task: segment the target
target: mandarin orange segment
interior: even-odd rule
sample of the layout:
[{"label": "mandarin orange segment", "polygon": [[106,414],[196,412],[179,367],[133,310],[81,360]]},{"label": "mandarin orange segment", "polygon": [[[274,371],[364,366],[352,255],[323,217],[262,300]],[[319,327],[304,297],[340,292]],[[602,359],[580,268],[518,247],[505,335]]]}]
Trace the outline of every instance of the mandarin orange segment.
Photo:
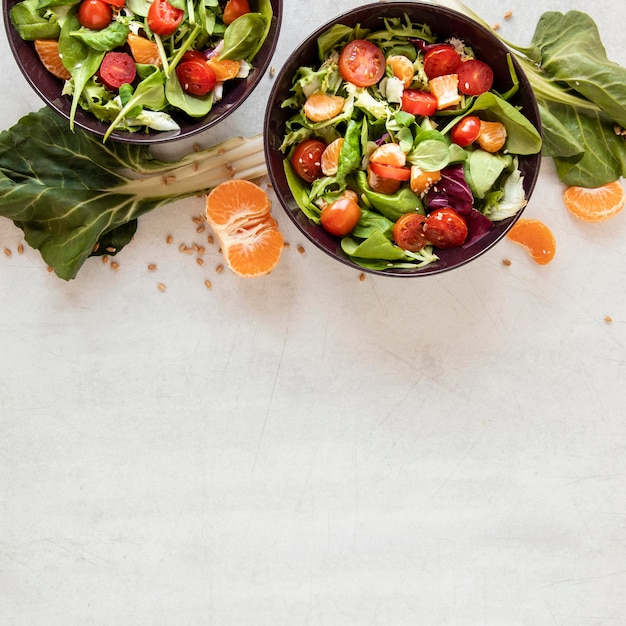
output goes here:
[{"label": "mandarin orange segment", "polygon": [[233,79],[237,77],[241,68],[241,63],[236,60],[227,59],[219,60],[217,58],[213,57],[206,62],[214,71],[218,82],[222,82],[228,80]]},{"label": "mandarin orange segment", "polygon": [[543,265],[547,264],[553,260],[556,252],[556,241],[549,227],[539,220],[533,219],[520,218],[507,233],[507,238],[517,243],[526,249],[536,263]]},{"label": "mandarin orange segment", "polygon": [[68,80],[72,77],[69,71],[63,64],[59,52],[58,40],[53,40],[39,39],[34,41],[34,47],[42,63],[47,70],[55,76],[63,80]]},{"label": "mandarin orange segment", "polygon": [[385,62],[391,67],[394,76],[403,82],[405,88],[409,88],[413,80],[415,72],[413,64],[408,57],[401,55],[390,55]]},{"label": "mandarin orange segment", "polygon": [[570,186],[564,192],[563,197],[565,205],[569,212],[579,219],[589,222],[600,222],[609,219],[622,211],[626,203],[626,194],[620,181],[614,181],[596,188],[587,188],[576,186]]},{"label": "mandarin orange segment", "polygon": [[454,74],[448,74],[432,78],[429,82],[430,91],[437,99],[438,103],[437,108],[440,110],[453,106],[461,102],[462,98],[458,90],[458,75]]},{"label": "mandarin orange segment", "polygon": [[271,202],[267,193],[257,185],[249,181],[234,179],[219,184],[207,195],[206,210],[207,220],[218,238],[228,266],[236,274],[247,277],[257,276],[269,273],[278,263],[285,242],[276,222],[270,212]]},{"label": "mandarin orange segment", "polygon": [[133,33],[129,33],[127,40],[132,56],[136,63],[144,64],[148,64],[160,66],[162,63],[157,44],[142,36],[137,35]]},{"label": "mandarin orange segment", "polygon": [[331,142],[324,150],[321,157],[321,165],[322,173],[326,176],[334,176],[338,170],[340,152],[344,142],[344,138],[340,137]]},{"label": "mandarin orange segment", "polygon": [[345,101],[343,97],[330,95],[322,93],[315,93],[308,97],[303,107],[306,117],[313,122],[325,121],[333,118],[340,114],[343,108]]}]

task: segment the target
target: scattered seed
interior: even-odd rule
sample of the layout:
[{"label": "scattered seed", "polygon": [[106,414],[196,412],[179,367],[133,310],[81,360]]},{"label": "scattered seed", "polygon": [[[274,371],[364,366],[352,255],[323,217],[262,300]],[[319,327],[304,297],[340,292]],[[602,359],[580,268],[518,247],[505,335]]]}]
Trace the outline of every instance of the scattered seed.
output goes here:
[{"label": "scattered seed", "polygon": [[48,266],[47,268],[47,272],[50,273],[51,273],[55,270],[54,269],[52,266]]},{"label": "scattered seed", "polygon": [[270,76],[273,77],[276,73],[276,68],[273,66],[271,66],[270,69]]},{"label": "scattered seed", "polygon": [[503,265],[508,267],[512,265],[511,261],[508,259],[506,258],[502,260],[502,263]]},{"label": "scattered seed", "polygon": [[291,246],[291,244],[287,242],[284,242],[283,247],[286,248],[290,248]]},{"label": "scattered seed", "polygon": [[196,258],[196,263],[201,266],[204,265],[204,261],[201,257],[197,257],[199,258]]},{"label": "scattered seed", "polygon": [[305,250],[303,246],[302,245],[298,245],[297,247],[297,251],[301,254],[304,254],[305,252]]},{"label": "scattered seed", "polygon": [[613,320],[611,316],[607,315],[604,317],[604,321],[607,323],[612,323]]},{"label": "scattered seed", "polygon": [[108,255],[103,255],[102,258],[102,263],[105,264],[108,262],[108,257],[109,259]]},{"label": "scattered seed", "polygon": [[92,251],[93,253],[97,252],[100,246],[100,244],[98,241],[93,247]]},{"label": "scattered seed", "polygon": [[498,23],[494,23],[492,26],[492,28],[494,31],[499,30],[500,26],[500,24]]},{"label": "scattered seed", "polygon": [[224,271],[224,267],[223,264],[219,264],[216,268],[216,273],[222,273]]},{"label": "scattered seed", "polygon": [[212,285],[211,281],[207,279],[204,284],[209,289],[211,289]]},{"label": "scattered seed", "polygon": [[173,238],[172,235],[168,235],[166,238],[166,242],[167,244],[171,244],[173,242]]},{"label": "scattered seed", "polygon": [[194,143],[193,146],[193,151],[197,153],[198,152],[200,152],[201,148],[199,144],[198,143]]},{"label": "scattered seed", "polygon": [[167,186],[168,185],[174,182],[175,182],[176,178],[175,176],[171,175],[167,176],[164,176],[162,179],[162,184]]},{"label": "scattered seed", "polygon": [[111,269],[115,271],[119,270],[120,266],[119,263],[115,262],[111,262],[110,265]]},{"label": "scattered seed", "polygon": [[17,253],[21,255],[24,251],[24,247],[20,242],[17,247]]},{"label": "scattered seed", "polygon": [[150,271],[154,271],[157,269],[157,265],[154,263],[150,263],[149,265],[148,263],[147,269]]},{"label": "scattered seed", "polygon": [[157,285],[158,289],[162,292],[165,292],[166,290],[166,286],[164,283],[160,282]]},{"label": "scattered seed", "polygon": [[184,249],[184,253],[188,255],[190,255],[194,254],[195,251],[193,247],[187,247]]},{"label": "scattered seed", "polygon": [[220,148],[218,151],[218,155],[220,155],[220,156],[225,154],[226,153],[226,149],[224,148]]},{"label": "scattered seed", "polygon": [[105,250],[110,253],[112,253],[116,252],[116,248],[111,246],[107,247],[106,246]]},{"label": "scattered seed", "polygon": [[512,17],[513,13],[511,10],[509,10],[504,13],[504,19],[510,19]]},{"label": "scattered seed", "polygon": [[359,279],[361,282],[365,281],[366,277],[364,273],[362,273],[359,275]]},{"label": "scattered seed", "polygon": [[205,248],[202,246],[198,246],[197,251],[198,255],[203,255],[205,252]]},{"label": "scattered seed", "polygon": [[184,252],[186,250],[186,246],[183,242],[179,247],[179,251]]},{"label": "scattered seed", "polygon": [[214,243],[214,239],[212,235],[209,234],[207,238],[207,240],[209,244],[213,244]]},{"label": "scattered seed", "polygon": [[4,252],[5,256],[10,257],[12,256],[12,252],[9,248],[5,247],[4,250]]},{"label": "scattered seed", "polygon": [[196,229],[196,233],[202,233],[205,231],[206,227],[204,224],[199,224]]},{"label": "scattered seed", "polygon": [[195,224],[199,224],[203,222],[202,218],[199,216],[194,216],[193,218],[192,216],[192,220]]}]

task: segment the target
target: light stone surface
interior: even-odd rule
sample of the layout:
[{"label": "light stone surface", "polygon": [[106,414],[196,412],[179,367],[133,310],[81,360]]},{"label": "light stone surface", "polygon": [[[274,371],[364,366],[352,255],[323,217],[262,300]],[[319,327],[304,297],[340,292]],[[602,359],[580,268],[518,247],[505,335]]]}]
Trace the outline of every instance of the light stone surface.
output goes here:
[{"label": "light stone surface", "polygon": [[[302,238],[274,201],[274,212],[290,246],[272,275],[251,281],[215,271],[221,256],[208,244],[203,268],[178,250],[178,244],[207,241],[191,219],[203,209],[200,198],[172,204],[142,218],[135,241],[118,255],[119,271],[90,259],[73,282],[63,282],[48,272],[36,251],[16,252],[22,234],[9,220],[0,220],[0,247],[13,250],[11,258],[0,253],[0,625],[5,626],[196,626],[389,626],[621,626],[626,623],[626,258],[626,214],[598,226],[576,221],[567,214],[552,164],[545,159],[538,186],[525,214],[548,223],[557,239],[557,258],[548,266],[535,265],[521,248],[507,240],[459,271],[423,280],[366,277],[331,261]],[[527,45],[541,11],[577,8],[594,16],[611,59],[626,65],[623,37],[624,3],[569,1],[474,0],[470,6],[511,41]],[[280,42],[272,64],[278,68],[309,31],[360,2],[319,0],[312,3],[286,2]],[[2,129],[43,105],[20,74],[2,37],[0,63]],[[204,146],[231,135],[259,133],[272,78],[267,74],[254,96],[221,127],[198,138]]]}]

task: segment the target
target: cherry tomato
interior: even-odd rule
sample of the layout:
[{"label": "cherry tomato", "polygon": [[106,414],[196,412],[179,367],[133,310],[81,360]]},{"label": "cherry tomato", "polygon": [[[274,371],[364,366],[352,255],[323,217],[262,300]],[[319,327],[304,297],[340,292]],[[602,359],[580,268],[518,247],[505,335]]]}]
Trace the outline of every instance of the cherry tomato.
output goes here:
[{"label": "cherry tomato", "polygon": [[462,61],[461,56],[451,44],[441,44],[429,49],[424,56],[424,71],[429,79],[439,76],[456,73],[457,69]]},{"label": "cherry tomato", "polygon": [[240,16],[250,12],[250,8],[248,0],[228,0],[223,12],[223,21],[227,26]]},{"label": "cherry tomato", "polygon": [[125,6],[125,0],[106,0],[107,4],[117,7],[117,8],[121,8]]},{"label": "cherry tomato", "polygon": [[426,217],[419,213],[407,213],[400,217],[393,226],[393,237],[396,244],[402,249],[417,252],[430,243],[426,237],[424,232],[424,228],[426,221]]},{"label": "cherry tomato", "polygon": [[294,150],[291,157],[291,164],[295,172],[303,179],[308,182],[312,182],[322,177],[323,175],[321,164],[322,155],[327,145],[320,140],[314,139],[307,139],[298,144]]},{"label": "cherry tomato", "polygon": [[337,236],[344,236],[351,232],[358,222],[361,216],[361,210],[359,206],[351,196],[346,195],[331,203],[322,209],[320,216],[320,220],[323,227],[327,232]]},{"label": "cherry tomato", "polygon": [[185,61],[182,60],[176,67],[176,74],[181,87],[185,92],[195,96],[201,96],[205,95],[211,91],[217,82],[216,76],[214,71],[205,61],[191,58]]},{"label": "cherry tomato", "polygon": [[410,180],[411,172],[410,168],[387,164],[374,161],[370,161],[369,166],[372,172],[378,176],[385,178],[390,178],[396,180],[403,181]]},{"label": "cherry tomato", "polygon": [[184,16],[184,11],[173,6],[166,0],[153,0],[148,10],[147,19],[148,26],[152,32],[160,36],[168,36],[173,34],[178,28]]},{"label": "cherry tomato", "polygon": [[371,169],[371,161],[367,171],[367,181],[370,189],[378,193],[390,195],[396,192],[400,188],[402,181],[393,178],[380,176],[378,175]]},{"label": "cherry tomato", "polygon": [[77,18],[81,26],[93,30],[101,30],[107,27],[111,23],[113,14],[110,5],[100,0],[83,0],[80,5],[77,14]]},{"label": "cherry tomato", "polygon": [[195,60],[206,61],[205,57],[204,57],[203,53],[197,50],[186,50],[181,60],[182,62],[190,60]]},{"label": "cherry tomato", "polygon": [[470,146],[479,136],[481,124],[481,120],[477,116],[469,115],[460,120],[452,129],[451,134],[451,140],[458,145],[462,147]]},{"label": "cherry tomato", "polygon": [[116,91],[124,84],[131,84],[134,80],[136,76],[136,66],[134,60],[129,54],[121,52],[109,51],[105,55],[98,71],[98,75],[100,79],[109,90]]},{"label": "cherry tomato", "polygon": [[438,104],[437,98],[431,93],[418,90],[409,89],[405,89],[402,96],[401,109],[406,112],[416,116],[431,116],[436,112]]},{"label": "cherry tomato", "polygon": [[447,248],[456,247],[462,245],[467,237],[468,229],[464,218],[453,209],[447,207],[434,210],[427,218],[425,223],[424,230],[425,235],[429,242],[438,248]]},{"label": "cherry tomato", "polygon": [[358,39],[350,42],[345,46],[340,55],[339,62],[339,70],[343,79],[359,87],[369,87],[375,84],[383,77],[386,67],[386,62],[383,52],[372,42],[365,40]]},{"label": "cherry tomato", "polygon": [[494,78],[493,71],[489,65],[477,59],[471,59],[463,62],[458,68],[457,72],[459,84],[459,90],[463,93],[469,95],[479,95],[490,90],[492,86]]}]

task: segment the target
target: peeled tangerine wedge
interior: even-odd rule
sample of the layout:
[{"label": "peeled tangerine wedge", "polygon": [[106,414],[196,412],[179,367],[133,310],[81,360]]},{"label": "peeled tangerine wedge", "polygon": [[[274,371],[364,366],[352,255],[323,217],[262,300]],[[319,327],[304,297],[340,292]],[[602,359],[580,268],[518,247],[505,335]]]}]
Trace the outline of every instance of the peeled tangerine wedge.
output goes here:
[{"label": "peeled tangerine wedge", "polygon": [[545,265],[551,262],[555,255],[556,249],[556,241],[549,227],[539,220],[527,218],[520,218],[507,233],[507,238],[519,244],[526,249],[536,263],[541,265]]},{"label": "peeled tangerine wedge", "polygon": [[206,212],[207,220],[218,239],[227,264],[235,274],[246,277],[252,277],[267,274],[278,264],[284,244],[283,237],[275,220],[270,213],[271,201],[266,192],[251,181],[234,179],[219,184],[207,195]]},{"label": "peeled tangerine wedge", "polygon": [[568,187],[564,192],[563,197],[565,205],[569,212],[580,220],[591,222],[599,222],[607,220],[621,212],[626,204],[626,193],[619,180],[594,188],[586,188],[575,186]]},{"label": "peeled tangerine wedge", "polygon": [[34,47],[44,67],[55,76],[63,80],[70,80],[71,74],[63,64],[59,52],[58,41],[54,40],[39,39],[34,41]]}]

